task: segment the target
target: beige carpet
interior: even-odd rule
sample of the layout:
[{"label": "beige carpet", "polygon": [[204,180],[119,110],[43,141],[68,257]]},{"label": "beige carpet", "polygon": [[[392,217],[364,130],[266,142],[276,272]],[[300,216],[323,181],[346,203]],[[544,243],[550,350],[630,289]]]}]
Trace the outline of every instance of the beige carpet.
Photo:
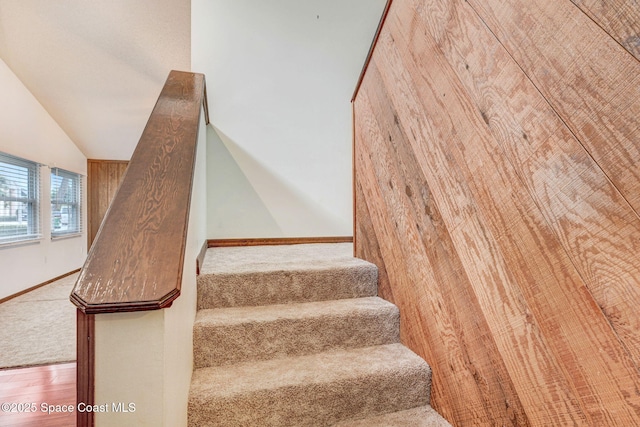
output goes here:
[{"label": "beige carpet", "polygon": [[222,426],[229,427],[287,427],[358,426],[381,427],[396,426],[451,427],[448,423],[430,407],[431,370],[427,363],[400,343],[398,307],[377,297],[377,267],[354,257],[352,244],[310,244],[305,245],[222,248],[209,248],[198,281],[198,312],[194,328],[194,365],[189,402],[188,421],[190,427]]},{"label": "beige carpet", "polygon": [[75,361],[76,357],[76,313],[75,306],[69,301],[69,296],[77,277],[77,273],[0,304],[0,369]]}]

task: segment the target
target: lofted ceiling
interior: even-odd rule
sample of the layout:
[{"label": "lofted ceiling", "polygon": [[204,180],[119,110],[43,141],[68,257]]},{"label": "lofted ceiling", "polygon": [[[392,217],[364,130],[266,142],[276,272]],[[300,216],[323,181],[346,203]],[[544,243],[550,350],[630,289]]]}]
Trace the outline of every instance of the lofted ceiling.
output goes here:
[{"label": "lofted ceiling", "polygon": [[89,159],[129,160],[170,69],[189,70],[191,62],[191,19],[190,0],[19,0],[0,0],[0,56]]}]

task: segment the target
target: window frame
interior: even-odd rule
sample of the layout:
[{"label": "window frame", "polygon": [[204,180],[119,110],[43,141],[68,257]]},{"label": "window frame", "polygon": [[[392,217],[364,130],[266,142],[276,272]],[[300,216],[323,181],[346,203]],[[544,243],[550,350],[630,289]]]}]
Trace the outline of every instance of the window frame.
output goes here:
[{"label": "window frame", "polygon": [[[0,246],[38,241],[42,238],[41,187],[41,167],[39,163],[2,152],[0,152],[0,163],[10,166],[0,166],[0,212],[7,208],[9,215],[3,215],[2,218],[10,218],[12,209],[19,210],[11,205],[16,203],[25,205],[26,215],[26,233],[4,235],[4,231],[0,229]],[[11,186],[14,186],[13,191],[18,191],[25,178],[19,176],[22,172],[10,172],[11,167],[20,168],[26,168],[26,197],[7,195],[6,191],[12,192]],[[19,216],[16,212],[16,224],[22,226],[22,211]],[[11,222],[0,219],[0,225],[6,222]],[[5,194],[3,192],[3,186],[5,190]]]},{"label": "window frame", "polygon": [[[59,168],[51,168],[50,183],[50,188],[51,236],[52,240],[77,236],[83,234],[82,207],[82,175],[77,173]],[[71,198],[66,192],[61,199],[58,193],[65,179],[71,180]],[[65,226],[63,210],[67,206],[66,215],[66,225],[67,229],[57,230]],[[59,178],[63,178],[57,188],[56,180]],[[56,229],[57,221],[59,219],[60,226]],[[54,198],[54,189],[56,192]],[[56,215],[57,211],[60,216]]]}]

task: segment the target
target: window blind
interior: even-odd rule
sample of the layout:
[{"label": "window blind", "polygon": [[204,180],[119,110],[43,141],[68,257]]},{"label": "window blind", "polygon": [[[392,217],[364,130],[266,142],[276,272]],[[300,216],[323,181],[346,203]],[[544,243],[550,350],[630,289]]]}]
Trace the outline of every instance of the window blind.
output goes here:
[{"label": "window blind", "polygon": [[0,244],[24,240],[37,239],[41,237],[40,199],[40,165],[34,162],[9,155],[4,153],[0,153]]},{"label": "window blind", "polygon": [[82,176],[78,174],[57,168],[52,168],[51,173],[51,223],[52,237],[58,237],[73,234],[81,233],[83,229],[81,205],[82,207]]}]

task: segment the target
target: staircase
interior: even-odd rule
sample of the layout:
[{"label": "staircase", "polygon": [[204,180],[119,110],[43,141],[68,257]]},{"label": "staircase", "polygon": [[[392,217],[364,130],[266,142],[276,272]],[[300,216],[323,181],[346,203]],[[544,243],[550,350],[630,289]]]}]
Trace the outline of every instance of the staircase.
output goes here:
[{"label": "staircase", "polygon": [[308,244],[304,245],[211,248],[207,252],[198,281],[198,311],[194,328],[194,370],[189,398],[188,419],[190,427],[217,426],[450,426],[429,405],[431,371],[427,363],[399,343],[399,313],[396,306],[377,297],[377,269],[373,264],[352,257],[352,244]]}]

